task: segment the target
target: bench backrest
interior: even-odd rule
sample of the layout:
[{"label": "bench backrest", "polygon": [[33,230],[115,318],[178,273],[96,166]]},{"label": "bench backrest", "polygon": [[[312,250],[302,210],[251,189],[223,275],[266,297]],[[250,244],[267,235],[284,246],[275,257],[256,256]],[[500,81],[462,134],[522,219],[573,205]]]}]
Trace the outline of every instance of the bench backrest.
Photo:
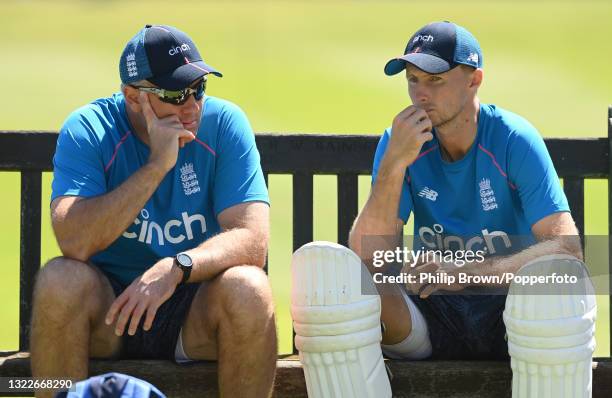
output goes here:
[{"label": "bench backrest", "polygon": [[[338,242],[346,246],[349,230],[358,211],[358,175],[370,175],[375,149],[380,136],[373,135],[258,134],[256,139],[266,180],[270,174],[291,174],[293,182],[293,250],[313,240],[313,176],[317,174],[337,175],[338,221]],[[28,350],[29,325],[32,307],[32,298],[35,276],[41,264],[41,209],[42,171],[52,171],[52,159],[58,134],[51,132],[23,131],[0,131],[0,171],[17,171],[21,173],[20,272],[20,302],[19,351]],[[608,179],[612,170],[611,150],[612,122],[612,106],[608,111],[608,138],[573,138],[569,139],[549,138],[545,141],[559,176],[564,179],[564,189],[579,231],[584,231],[584,178]],[[609,189],[608,200],[609,226],[612,226],[612,189]]]}]

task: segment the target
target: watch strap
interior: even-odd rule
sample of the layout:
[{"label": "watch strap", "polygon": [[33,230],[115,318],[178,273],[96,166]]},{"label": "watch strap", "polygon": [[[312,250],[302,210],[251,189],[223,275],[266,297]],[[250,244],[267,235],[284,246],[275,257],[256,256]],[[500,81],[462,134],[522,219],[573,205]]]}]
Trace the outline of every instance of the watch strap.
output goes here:
[{"label": "watch strap", "polygon": [[185,266],[181,264],[178,260],[178,254],[174,259],[174,265],[176,266],[182,271],[183,275],[181,280],[179,284],[185,284],[189,278],[191,273],[192,267],[193,266]]}]

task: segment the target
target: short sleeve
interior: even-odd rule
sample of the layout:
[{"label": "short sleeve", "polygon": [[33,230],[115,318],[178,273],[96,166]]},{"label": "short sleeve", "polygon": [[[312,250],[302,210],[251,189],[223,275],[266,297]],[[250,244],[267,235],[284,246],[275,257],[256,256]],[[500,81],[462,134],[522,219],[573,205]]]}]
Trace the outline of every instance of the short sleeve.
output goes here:
[{"label": "short sleeve", "polygon": [[94,131],[96,124],[86,120],[84,116],[77,111],[70,116],[61,128],[56,145],[56,150],[53,160],[54,165],[51,201],[60,196],[73,196],[92,197],[106,193],[106,182],[101,149],[96,135]]},{"label": "short sleeve", "polygon": [[[399,206],[398,213],[398,217],[402,219],[405,225],[408,220],[413,207],[413,203],[410,190],[409,175],[409,170],[407,169],[403,182]],[[390,128],[388,128],[381,137],[377,146],[374,158],[372,173],[372,186],[375,183],[381,161],[386,151],[390,136]]]},{"label": "short sleeve", "polygon": [[544,217],[557,212],[569,211],[569,206],[550,156],[543,140],[534,128],[526,132],[516,134],[510,148],[508,167],[509,178],[518,191],[523,211],[528,222],[532,226]]},{"label": "short sleeve", "polygon": [[216,215],[228,208],[241,203],[256,201],[264,202],[269,204],[269,197],[260,163],[260,156],[255,143],[255,137],[245,114],[241,109],[233,105],[228,104],[222,111],[220,125],[219,137],[217,149],[216,168],[214,184],[214,210]]}]

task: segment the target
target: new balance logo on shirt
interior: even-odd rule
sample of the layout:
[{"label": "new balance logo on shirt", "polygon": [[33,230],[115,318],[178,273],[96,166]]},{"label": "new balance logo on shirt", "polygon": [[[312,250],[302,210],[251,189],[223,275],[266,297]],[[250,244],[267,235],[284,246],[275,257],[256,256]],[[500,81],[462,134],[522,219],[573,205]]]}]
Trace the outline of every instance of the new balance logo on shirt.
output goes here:
[{"label": "new balance logo on shirt", "polygon": [[428,187],[426,187],[422,189],[418,194],[419,197],[423,197],[432,201],[436,201],[438,194],[437,192],[433,190]]}]

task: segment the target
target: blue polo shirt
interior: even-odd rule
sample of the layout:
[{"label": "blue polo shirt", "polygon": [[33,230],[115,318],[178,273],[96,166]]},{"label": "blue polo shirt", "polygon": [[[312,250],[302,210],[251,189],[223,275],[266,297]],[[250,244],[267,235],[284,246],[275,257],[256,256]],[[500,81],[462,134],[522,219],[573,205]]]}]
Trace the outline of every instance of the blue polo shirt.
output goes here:
[{"label": "blue polo shirt", "polygon": [[[406,170],[397,216],[406,222],[414,211],[414,224],[415,248],[421,247],[445,250],[482,250],[487,254],[502,254],[518,250],[514,242],[519,241],[521,246],[535,242],[530,228],[541,219],[553,213],[569,211],[569,206],[543,140],[536,129],[522,117],[493,105],[481,104],[476,137],[470,149],[462,159],[451,163],[443,160],[435,128],[433,140],[424,144],[418,157]],[[390,127],[384,133],[379,141],[374,160],[372,182],[376,180],[379,165],[385,152],[392,132]]]},{"label": "blue polo shirt", "polygon": [[[200,126],[195,140],[180,149],[175,167],[169,171],[132,223],[111,245],[93,256],[91,261],[126,285],[161,259],[192,248],[220,232],[218,216],[222,211],[237,204],[254,201],[269,203],[268,194],[260,164],[260,159],[251,127],[243,111],[233,103],[207,95],[204,102]],[[70,115],[61,129],[54,158],[54,175],[51,200],[61,196],[95,197],[112,191],[148,162],[150,150],[134,133],[126,114],[124,97],[120,92],[110,97],[99,99],[77,110]]]}]

